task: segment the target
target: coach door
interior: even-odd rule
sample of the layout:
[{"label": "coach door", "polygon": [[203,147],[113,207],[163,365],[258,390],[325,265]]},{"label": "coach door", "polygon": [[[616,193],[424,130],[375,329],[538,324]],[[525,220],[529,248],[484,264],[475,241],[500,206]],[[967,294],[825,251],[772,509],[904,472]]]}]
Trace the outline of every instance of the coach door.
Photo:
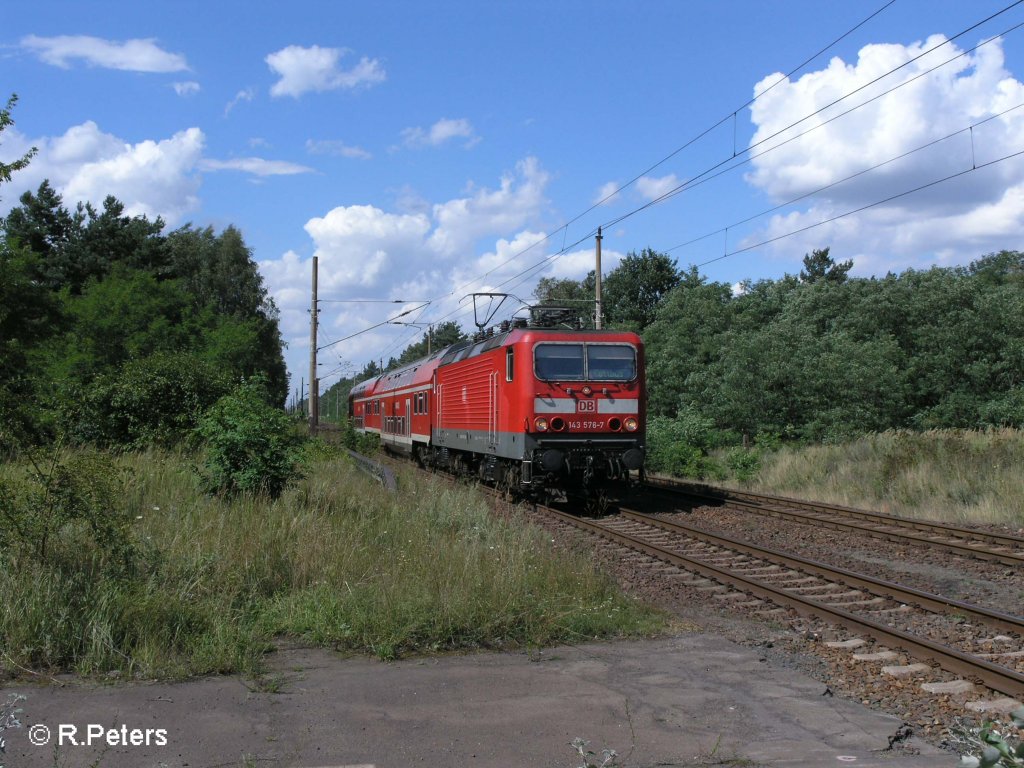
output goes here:
[{"label": "coach door", "polygon": [[403,434],[408,437],[411,436],[411,402],[410,398],[405,398],[405,413]]}]

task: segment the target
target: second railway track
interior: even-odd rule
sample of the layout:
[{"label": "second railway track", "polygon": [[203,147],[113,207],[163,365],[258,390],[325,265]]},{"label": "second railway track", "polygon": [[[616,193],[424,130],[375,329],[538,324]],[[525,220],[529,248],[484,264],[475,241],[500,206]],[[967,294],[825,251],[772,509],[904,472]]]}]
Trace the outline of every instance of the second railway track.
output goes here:
[{"label": "second railway track", "polygon": [[666,563],[665,570],[678,576],[684,572],[694,574],[687,583],[699,589],[720,590],[723,601],[768,617],[787,610],[845,631],[850,640],[829,644],[841,650],[867,644],[866,637],[876,644],[871,653],[859,653],[856,660],[882,662],[882,676],[912,674],[925,692],[943,695],[951,693],[985,696],[977,685],[1014,699],[977,702],[981,707],[1015,705],[1024,698],[1024,618],[905,586],[835,566],[723,536],[659,516],[621,507],[619,514],[600,519],[591,519],[537,504],[535,510],[556,522],[589,532],[652,561]]},{"label": "second railway track", "polygon": [[959,526],[895,516],[837,505],[805,501],[776,496],[728,490],[702,485],[650,479],[645,487],[658,492],[687,497],[713,504],[718,504],[754,513],[836,530],[848,531],[886,540],[899,541],[942,550],[966,557],[1013,566],[1024,566],[1024,537],[972,529]]},{"label": "second railway track", "polygon": [[[772,550],[737,541],[624,508],[619,515],[601,520],[583,519],[559,510],[544,508],[557,519],[628,548],[736,590],[746,608],[769,610],[780,605],[869,637],[886,648],[899,649],[925,664],[937,666],[957,676],[1019,699],[1024,695],[1024,618],[993,611]],[[979,642],[977,627],[984,626],[1005,634],[997,636],[1002,647],[991,649],[992,638]],[[969,626],[962,628],[966,616]]]}]

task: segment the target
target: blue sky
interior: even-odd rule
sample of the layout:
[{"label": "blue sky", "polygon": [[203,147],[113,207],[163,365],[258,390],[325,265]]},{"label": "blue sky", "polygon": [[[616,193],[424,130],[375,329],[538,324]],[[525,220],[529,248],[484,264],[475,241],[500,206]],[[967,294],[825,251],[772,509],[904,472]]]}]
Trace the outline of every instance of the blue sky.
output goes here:
[{"label": "blue sky", "polygon": [[[947,45],[941,43],[1009,5],[1012,0],[898,0],[746,108],[747,101],[885,5],[885,1],[510,2],[53,2],[0,6],[0,91],[19,94],[14,127],[3,134],[0,158],[9,159],[33,144],[40,150],[32,165],[1,191],[0,214],[47,177],[71,204],[115,194],[134,213],[163,216],[169,226],[239,226],[279,307],[294,387],[307,372],[310,257],[319,256],[322,346],[416,305],[350,302],[354,299],[431,300],[402,320],[472,322],[464,297],[473,291],[504,290],[529,300],[537,276],[582,277],[593,264],[592,229],[605,225],[605,269],[629,252],[650,246],[729,284],[799,271],[802,255],[826,244],[861,275],[967,262],[995,249],[1020,249],[1024,218],[1024,161],[1007,157],[1024,149],[1024,27],[1024,4],[1012,8]],[[384,326],[323,350],[321,374],[328,384],[343,370],[397,354],[420,333],[414,326]],[[616,220],[716,166],[750,159],[757,158],[624,219]],[[968,173],[909,195],[893,197],[963,171]],[[847,94],[903,64],[902,68],[852,96]],[[636,179],[613,198],[588,211],[603,196]],[[945,63],[997,34],[999,39]],[[825,112],[788,127],[836,100]],[[725,118],[700,141],[687,143]]]}]

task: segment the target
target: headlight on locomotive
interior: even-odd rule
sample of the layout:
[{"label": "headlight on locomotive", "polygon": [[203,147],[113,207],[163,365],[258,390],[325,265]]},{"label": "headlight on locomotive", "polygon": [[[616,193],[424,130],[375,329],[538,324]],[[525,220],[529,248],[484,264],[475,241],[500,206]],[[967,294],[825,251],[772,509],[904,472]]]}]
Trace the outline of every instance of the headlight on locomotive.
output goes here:
[{"label": "headlight on locomotive", "polygon": [[632,432],[637,431],[639,424],[637,419],[633,417],[629,417],[625,419],[624,424],[626,430]]},{"label": "headlight on locomotive", "polygon": [[538,417],[535,421],[535,426],[537,431],[544,432],[548,430],[548,420],[542,417]]}]

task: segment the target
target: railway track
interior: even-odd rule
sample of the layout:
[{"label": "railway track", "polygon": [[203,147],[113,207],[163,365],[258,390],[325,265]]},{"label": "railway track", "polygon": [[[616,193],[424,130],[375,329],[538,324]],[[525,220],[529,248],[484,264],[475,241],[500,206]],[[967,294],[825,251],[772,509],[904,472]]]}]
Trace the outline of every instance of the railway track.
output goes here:
[{"label": "railway track", "polygon": [[[703,580],[732,589],[728,599],[750,611],[770,613],[784,607],[846,629],[854,635],[849,648],[869,637],[885,649],[863,657],[865,661],[893,661],[899,657],[895,650],[904,651],[922,666],[896,665],[882,669],[893,675],[922,674],[935,665],[959,678],[964,685],[977,683],[1016,699],[1024,698],[1024,618],[1004,614],[898,585],[788,554],[741,542],[633,510],[622,509],[618,515],[600,520],[584,519],[556,509],[544,508],[545,512],[566,523],[695,575],[697,587]],[[1002,633],[978,642],[978,626]],[[937,693],[948,683],[935,683]]]},{"label": "railway track", "polygon": [[705,485],[649,479],[645,487],[659,492],[726,506],[754,513],[835,530],[854,532],[873,537],[938,549],[966,557],[1013,566],[1024,566],[1024,537],[975,530],[958,526],[895,516],[853,508],[770,495],[728,490]]},{"label": "railway track", "polygon": [[[895,679],[912,675],[927,693],[980,694],[977,685],[1024,702],[1024,618],[893,583],[820,562],[705,531],[680,522],[622,507],[617,515],[599,519],[583,518],[552,507],[536,505],[535,509],[557,521],[592,534],[665,565],[666,576],[691,575],[686,584],[713,592],[722,600],[744,610],[769,617],[789,609],[798,614],[848,631],[848,640],[829,643],[834,649],[852,651],[857,661],[882,664],[881,674]],[[980,704],[1004,705],[1010,698]],[[497,491],[480,487],[499,497]]]}]

